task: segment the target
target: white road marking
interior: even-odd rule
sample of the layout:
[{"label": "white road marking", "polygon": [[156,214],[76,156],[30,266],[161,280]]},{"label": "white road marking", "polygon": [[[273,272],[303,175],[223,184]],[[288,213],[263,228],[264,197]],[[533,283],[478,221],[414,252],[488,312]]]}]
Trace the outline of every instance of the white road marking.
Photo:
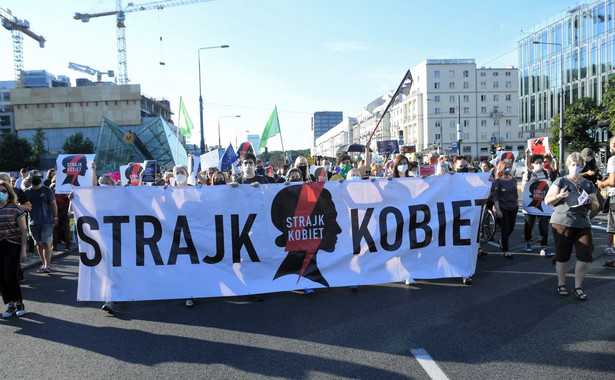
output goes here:
[{"label": "white road marking", "polygon": [[416,349],[411,349],[412,354],[427,373],[431,379],[436,380],[447,380],[449,379],[446,375],[435,362],[427,352],[424,348],[418,348]]}]

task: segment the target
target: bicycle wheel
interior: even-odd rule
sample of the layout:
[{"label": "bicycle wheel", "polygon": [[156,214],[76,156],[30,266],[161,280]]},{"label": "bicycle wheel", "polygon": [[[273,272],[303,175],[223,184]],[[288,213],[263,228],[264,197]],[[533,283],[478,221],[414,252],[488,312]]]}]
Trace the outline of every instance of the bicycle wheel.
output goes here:
[{"label": "bicycle wheel", "polygon": [[485,210],[481,221],[481,225],[480,242],[485,243],[493,239],[496,231],[496,221],[495,216],[493,212],[489,210]]}]

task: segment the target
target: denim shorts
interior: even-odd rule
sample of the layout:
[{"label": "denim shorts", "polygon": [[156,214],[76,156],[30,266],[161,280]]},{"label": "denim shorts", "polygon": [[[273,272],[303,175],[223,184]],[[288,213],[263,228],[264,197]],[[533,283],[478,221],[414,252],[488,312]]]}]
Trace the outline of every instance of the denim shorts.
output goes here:
[{"label": "denim shorts", "polygon": [[53,239],[53,224],[43,224],[41,225],[30,225],[30,233],[35,241],[36,244],[47,243],[51,243]]}]

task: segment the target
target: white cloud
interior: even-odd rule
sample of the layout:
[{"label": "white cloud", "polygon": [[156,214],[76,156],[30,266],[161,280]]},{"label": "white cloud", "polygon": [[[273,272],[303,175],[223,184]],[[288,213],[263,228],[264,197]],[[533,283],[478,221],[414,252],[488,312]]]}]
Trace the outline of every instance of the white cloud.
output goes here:
[{"label": "white cloud", "polygon": [[333,51],[344,52],[351,51],[366,50],[369,48],[361,42],[351,41],[347,41],[345,42],[329,42],[324,45],[329,49]]}]

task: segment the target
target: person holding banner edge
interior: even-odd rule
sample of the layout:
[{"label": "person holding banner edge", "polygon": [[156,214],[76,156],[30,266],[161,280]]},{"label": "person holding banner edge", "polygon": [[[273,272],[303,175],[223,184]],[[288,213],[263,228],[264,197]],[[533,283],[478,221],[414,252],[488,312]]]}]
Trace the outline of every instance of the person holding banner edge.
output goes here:
[{"label": "person holding banner edge", "polygon": [[583,178],[580,173],[585,163],[580,153],[574,152],[569,155],[566,161],[566,166],[568,170],[568,175],[558,178],[549,189],[545,199],[546,205],[553,205],[554,209],[551,220],[556,252],[555,256],[557,277],[558,281],[556,291],[559,296],[569,296],[566,286],[566,274],[572,251],[572,247],[575,247],[577,261],[575,267],[575,283],[573,291],[575,297],[581,301],[586,301],[588,297],[581,286],[591,264],[594,247],[592,228],[589,215],[590,211],[597,211],[600,206],[596,194],[596,188],[591,182]]}]

